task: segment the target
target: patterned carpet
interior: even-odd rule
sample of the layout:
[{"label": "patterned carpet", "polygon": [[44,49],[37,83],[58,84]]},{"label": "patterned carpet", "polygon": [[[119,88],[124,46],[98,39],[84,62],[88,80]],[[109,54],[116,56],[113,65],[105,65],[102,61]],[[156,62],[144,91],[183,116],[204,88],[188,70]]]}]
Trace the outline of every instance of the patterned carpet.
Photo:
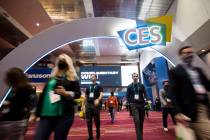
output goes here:
[{"label": "patterned carpet", "polygon": [[[102,112],[101,115],[101,140],[119,140],[117,139],[124,140],[135,140],[136,138],[135,134],[135,130],[132,117],[130,117],[128,112],[124,111],[123,111],[116,114],[116,120],[114,124],[110,124],[110,117],[108,113],[109,112]],[[162,119],[161,112],[150,112],[150,115],[148,119],[145,119],[144,128],[144,140],[175,140],[173,126],[170,119],[169,120],[169,130],[168,132],[164,132],[162,126]],[[88,134],[87,136],[87,131],[86,124],[85,120],[81,119],[78,117],[76,117],[73,125],[68,136],[69,136],[69,139],[74,140],[87,140]],[[26,135],[26,140],[32,140],[35,132],[35,127],[34,125],[30,125]],[[95,126],[94,129],[95,131]]]}]

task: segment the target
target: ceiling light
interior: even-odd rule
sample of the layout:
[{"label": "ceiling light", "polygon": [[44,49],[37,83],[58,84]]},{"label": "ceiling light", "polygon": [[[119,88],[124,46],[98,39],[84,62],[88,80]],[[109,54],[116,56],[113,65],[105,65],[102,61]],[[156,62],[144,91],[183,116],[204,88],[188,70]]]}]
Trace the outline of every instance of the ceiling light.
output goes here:
[{"label": "ceiling light", "polygon": [[40,25],[40,23],[37,22],[36,25],[38,28]]},{"label": "ceiling light", "polygon": [[201,52],[205,52],[207,50],[202,49]]}]

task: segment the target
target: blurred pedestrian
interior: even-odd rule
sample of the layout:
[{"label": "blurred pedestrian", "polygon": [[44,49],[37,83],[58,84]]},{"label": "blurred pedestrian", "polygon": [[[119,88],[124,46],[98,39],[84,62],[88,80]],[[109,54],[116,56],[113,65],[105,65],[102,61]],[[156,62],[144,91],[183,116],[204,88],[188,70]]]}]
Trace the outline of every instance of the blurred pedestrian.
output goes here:
[{"label": "blurred pedestrian", "polygon": [[121,100],[119,96],[118,101],[118,108],[117,109],[119,113],[122,109],[123,104],[122,99]]},{"label": "blurred pedestrian", "polygon": [[174,105],[175,118],[177,122],[184,124],[188,121],[190,121],[190,125],[195,132],[198,140],[210,140],[210,127],[209,112],[210,114],[209,108],[210,110],[209,102],[208,93],[210,90],[210,81],[206,77],[200,68],[193,66],[192,62],[195,55],[193,50],[191,46],[184,46],[178,52],[182,62],[173,69],[171,70],[169,75],[170,77],[170,95]]},{"label": "blurred pedestrian", "polygon": [[168,131],[168,124],[167,122],[168,114],[170,114],[174,124],[175,124],[174,113],[173,115],[172,106],[171,100],[167,97],[169,96],[168,93],[169,95],[168,90],[169,84],[168,80],[164,80],[162,84],[163,84],[163,89],[161,89],[159,94],[161,103],[162,111],[162,115],[163,129],[164,131]]},{"label": "blurred pedestrian", "polygon": [[68,133],[72,125],[74,118],[74,99],[79,98],[81,94],[80,89],[78,78],[71,58],[67,55],[66,54],[62,54],[58,56],[56,60],[56,64],[52,71],[51,77],[45,86],[43,92],[40,97],[37,108],[37,112],[36,113],[39,118],[40,116],[40,120],[36,131],[35,140],[48,140],[51,133],[54,132],[54,139],[57,140],[67,140]]},{"label": "blurred pedestrian", "polygon": [[160,111],[161,109],[161,103],[159,97],[156,97],[155,100],[155,109],[156,111]]},{"label": "blurred pedestrian", "polygon": [[115,118],[115,114],[117,107],[118,109],[118,104],[117,97],[115,96],[113,91],[112,91],[110,96],[108,98],[108,103],[109,111],[111,118],[111,122],[113,125]]},{"label": "blurred pedestrian", "polygon": [[12,140],[23,140],[24,138],[25,133],[27,129],[28,124],[28,120],[30,116],[33,112],[37,102],[37,97],[35,91],[29,83],[29,80],[21,69],[16,67],[8,70],[6,74],[5,81],[8,86],[11,86],[11,91],[6,99],[3,103],[0,114],[0,139],[3,140],[7,139]]},{"label": "blurred pedestrian", "polygon": [[149,112],[151,109],[151,101],[150,100],[146,100],[145,103],[145,115],[146,113],[145,119],[146,117],[149,118]]}]

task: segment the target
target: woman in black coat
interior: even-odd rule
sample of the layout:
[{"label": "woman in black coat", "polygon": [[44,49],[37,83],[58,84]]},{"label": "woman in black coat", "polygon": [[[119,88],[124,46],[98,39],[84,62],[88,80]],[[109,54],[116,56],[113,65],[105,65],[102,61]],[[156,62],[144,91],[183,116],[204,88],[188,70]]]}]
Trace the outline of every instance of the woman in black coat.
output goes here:
[{"label": "woman in black coat", "polygon": [[56,64],[54,69],[53,69],[51,78],[49,80],[45,86],[45,87],[42,94],[41,94],[37,108],[36,115],[40,117],[40,119],[36,133],[35,140],[48,140],[51,133],[54,132],[54,139],[57,140],[66,140],[68,135],[69,130],[71,127],[73,123],[74,117],[74,103],[73,99],[79,98],[81,94],[80,89],[79,83],[76,72],[73,66],[73,62],[69,56],[65,54],[60,54],[56,60]]},{"label": "woman in black coat", "polygon": [[6,73],[5,80],[6,84],[11,87],[11,92],[3,103],[3,106],[1,107],[0,120],[0,139],[2,140],[6,139],[15,140],[23,140],[27,127],[28,123],[28,119],[33,109],[36,105],[37,99],[35,91],[29,83],[29,82],[26,76],[22,70],[18,68],[12,68]]}]

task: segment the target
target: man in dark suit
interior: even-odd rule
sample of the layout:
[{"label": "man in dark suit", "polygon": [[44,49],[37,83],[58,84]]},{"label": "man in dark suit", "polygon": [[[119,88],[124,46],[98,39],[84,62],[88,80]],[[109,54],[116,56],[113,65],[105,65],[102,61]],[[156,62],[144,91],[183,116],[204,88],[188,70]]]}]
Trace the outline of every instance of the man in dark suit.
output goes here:
[{"label": "man in dark suit", "polygon": [[135,126],[136,133],[137,139],[138,140],[143,140],[143,125],[145,113],[144,104],[145,106],[145,100],[147,97],[145,90],[144,85],[138,82],[138,75],[137,73],[133,73],[132,76],[133,81],[129,86],[128,84],[127,91],[127,98],[128,102],[130,105],[130,107],[132,114]]},{"label": "man in dark suit", "polygon": [[200,68],[196,67],[192,65],[194,54],[193,50],[191,46],[185,46],[180,49],[178,53],[182,61],[182,63],[176,66],[174,69],[170,70],[169,76],[170,82],[170,97],[172,100],[174,107],[174,112],[176,121],[181,123],[186,124],[186,121],[190,121],[190,125],[195,132],[198,139],[201,140],[209,140],[210,138],[210,129],[209,110],[210,108],[208,96],[207,94],[210,89],[210,82],[206,77]]}]

